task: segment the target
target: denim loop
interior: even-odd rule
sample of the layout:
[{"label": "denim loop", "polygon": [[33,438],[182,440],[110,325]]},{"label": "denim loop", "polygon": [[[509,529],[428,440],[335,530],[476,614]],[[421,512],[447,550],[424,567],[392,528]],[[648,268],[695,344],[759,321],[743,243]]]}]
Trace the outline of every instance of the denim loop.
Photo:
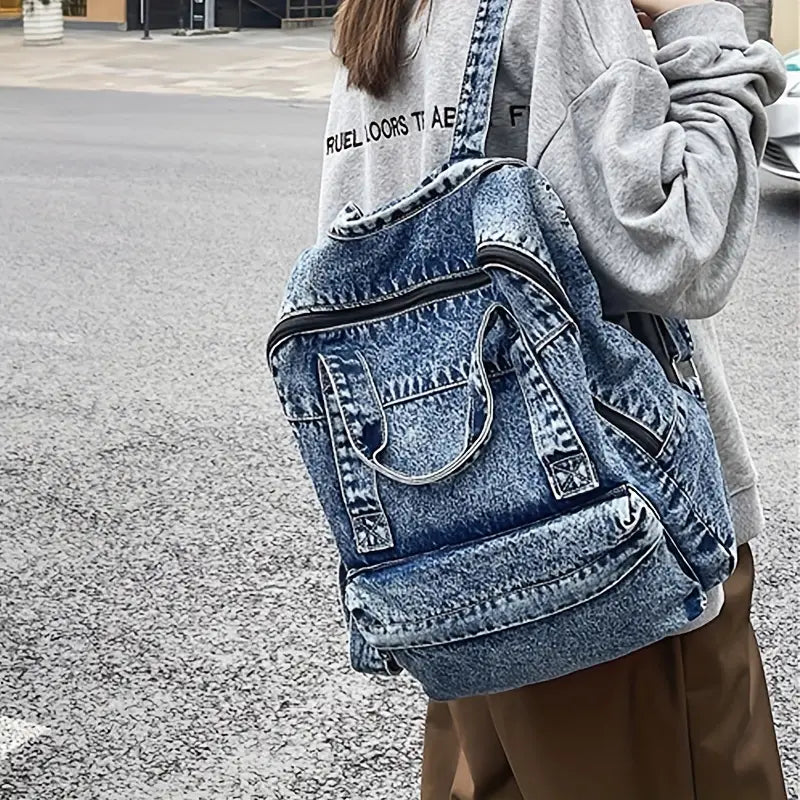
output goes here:
[{"label": "denim loop", "polygon": [[524,335],[520,335],[512,346],[511,355],[528,412],[532,436],[537,455],[547,477],[553,496],[558,500],[573,497],[595,489],[599,486],[598,476],[584,445],[557,391],[532,348],[527,345]]},{"label": "denim loop", "polygon": [[[387,516],[379,495],[375,472],[354,456],[344,418],[334,400],[334,392],[331,382],[331,371],[320,368],[319,374],[328,425],[341,494],[351,525],[357,552],[368,553],[392,548],[394,543]],[[369,442],[369,436],[362,436],[362,441]]]},{"label": "denim loop", "polygon": [[[349,489],[353,479],[353,456],[360,464],[360,470],[367,468],[391,480],[410,486],[423,486],[448,479],[473,462],[490,438],[495,418],[495,400],[488,374],[484,351],[488,333],[498,324],[503,324],[511,341],[510,353],[527,409],[536,454],[547,477],[554,498],[560,500],[596,489],[599,484],[595,469],[562,401],[519,324],[510,311],[499,303],[493,303],[484,313],[472,352],[467,384],[468,402],[465,442],[460,452],[446,464],[429,473],[412,475],[386,466],[379,458],[389,443],[385,413],[368,366],[361,352],[348,352],[319,356],[319,371],[334,447],[339,453],[340,471]],[[367,523],[376,525],[379,531],[385,524],[385,515],[371,505],[365,508],[363,486],[352,499],[351,506],[358,500],[361,504],[356,511],[359,527]]]},{"label": "denim loop", "polygon": [[440,482],[454,475],[474,459],[489,439],[494,419],[494,399],[483,354],[487,333],[503,307],[495,303],[486,310],[479,328],[470,361],[468,384],[469,399],[465,443],[459,454],[445,465],[427,474],[412,475],[391,468],[380,462],[379,457],[388,444],[385,415],[368,367],[361,353],[349,352],[344,355],[319,355],[319,361],[323,392],[326,396],[326,401],[335,405],[353,454],[362,464],[389,479],[410,486],[420,486]]}]

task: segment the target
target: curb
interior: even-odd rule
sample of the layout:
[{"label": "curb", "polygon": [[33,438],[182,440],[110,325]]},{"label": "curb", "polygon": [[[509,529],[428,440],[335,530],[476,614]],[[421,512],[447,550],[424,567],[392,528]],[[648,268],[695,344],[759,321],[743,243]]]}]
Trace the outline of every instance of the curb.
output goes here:
[{"label": "curb", "polygon": [[298,19],[287,19],[285,18],[281,20],[281,30],[290,30],[306,28],[325,28],[333,26],[333,18]]},{"label": "curb", "polygon": [[172,34],[173,36],[190,38],[197,37],[203,37],[226,34],[233,32],[236,29],[230,28],[213,28],[209,29],[181,29],[175,30]]}]

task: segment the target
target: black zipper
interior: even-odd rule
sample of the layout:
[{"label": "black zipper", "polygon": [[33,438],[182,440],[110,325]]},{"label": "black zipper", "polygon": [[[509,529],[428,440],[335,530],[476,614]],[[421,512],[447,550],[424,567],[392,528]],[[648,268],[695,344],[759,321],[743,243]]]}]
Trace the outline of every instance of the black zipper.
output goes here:
[{"label": "black zipper", "polygon": [[569,298],[564,290],[554,277],[548,267],[531,255],[522,252],[516,248],[500,243],[490,243],[479,247],[477,257],[477,264],[484,268],[492,266],[511,269],[540,286],[558,303],[569,317],[575,320],[570,310],[571,306]]},{"label": "black zipper", "polygon": [[642,424],[593,396],[593,402],[596,412],[614,427],[624,433],[653,458],[657,458],[662,451],[665,443],[650,430]]},{"label": "black zipper", "polygon": [[279,322],[270,334],[267,345],[268,358],[281,345],[296,335],[312,333],[360,323],[405,312],[419,306],[462,293],[476,290],[490,284],[491,278],[483,268],[490,266],[508,267],[539,285],[559,303],[568,313],[569,301],[565,293],[544,265],[510,247],[492,244],[483,246],[478,250],[477,263],[480,270],[448,276],[437,281],[411,290],[399,296],[378,300],[349,309],[305,312]]},{"label": "black zipper", "polygon": [[375,301],[349,309],[341,309],[329,311],[314,311],[302,313],[279,322],[270,334],[267,345],[268,358],[275,349],[289,339],[297,335],[318,332],[369,321],[404,312],[419,306],[462,293],[479,289],[491,283],[491,277],[481,270],[467,273],[456,274],[426,285],[418,287],[398,296]]}]

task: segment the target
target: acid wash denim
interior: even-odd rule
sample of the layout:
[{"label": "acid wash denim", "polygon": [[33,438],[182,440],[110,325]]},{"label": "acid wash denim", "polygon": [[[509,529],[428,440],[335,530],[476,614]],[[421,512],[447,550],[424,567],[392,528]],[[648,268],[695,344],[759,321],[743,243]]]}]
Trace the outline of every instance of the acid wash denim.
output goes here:
[{"label": "acid wash denim", "polygon": [[543,175],[519,161],[483,157],[486,128],[507,0],[483,0],[478,9],[457,116],[452,159],[410,194],[367,216],[355,206],[344,208],[325,241],[303,254],[292,273],[278,324],[267,350],[279,394],[342,557],[341,586],[354,669],[372,674],[412,673],[435,700],[501,691],[553,678],[622,656],[674,633],[703,612],[707,591],[727,579],[735,564],[735,542],[717,455],[700,388],[691,368],[692,343],[683,321],[648,319],[663,346],[649,349],[626,326],[603,318],[598,290],[563,207]]}]

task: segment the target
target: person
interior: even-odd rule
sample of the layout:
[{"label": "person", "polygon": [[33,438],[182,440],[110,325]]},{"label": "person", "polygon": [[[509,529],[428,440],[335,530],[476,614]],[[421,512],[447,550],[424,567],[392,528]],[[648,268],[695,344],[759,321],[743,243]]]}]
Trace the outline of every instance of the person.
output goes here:
[{"label": "person", "polygon": [[[512,0],[506,21],[486,153],[523,159],[543,172],[561,198],[599,284],[608,315],[642,311],[691,319],[698,366],[722,463],[739,546],[738,568],[709,604],[700,626],[614,661],[555,680],[503,693],[428,705],[420,796],[425,800],[773,800],[786,797],[763,668],[749,616],[755,569],[748,543],[764,527],[753,466],[726,382],[712,320],[725,302],[743,262],[756,219],[759,163],[766,141],[765,105],[780,96],[785,78],[779,55],[767,42],[748,43],[740,10],[728,3],[703,0],[611,0]],[[319,219],[321,238],[347,201],[370,210],[407,192],[447,157],[477,0],[344,0],[337,14],[335,48],[342,62],[333,90],[325,138]],[[654,50],[642,28],[652,29]]]}]

